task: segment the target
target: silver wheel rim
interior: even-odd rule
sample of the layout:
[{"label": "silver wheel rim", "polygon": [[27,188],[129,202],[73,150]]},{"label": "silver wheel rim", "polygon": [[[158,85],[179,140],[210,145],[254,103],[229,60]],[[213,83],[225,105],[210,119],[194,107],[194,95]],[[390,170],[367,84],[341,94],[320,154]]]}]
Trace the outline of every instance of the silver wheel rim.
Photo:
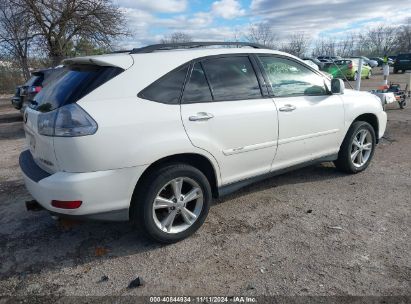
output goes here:
[{"label": "silver wheel rim", "polygon": [[152,213],[153,215],[153,219],[157,227],[164,232],[172,234],[180,233],[192,226],[199,217],[203,206],[203,192],[199,184],[192,179],[187,177],[178,177],[165,184],[157,194],[154,200]]},{"label": "silver wheel rim", "polygon": [[372,150],[372,137],[369,131],[365,129],[360,129],[354,137],[351,147],[351,160],[354,166],[358,168],[363,166],[367,162],[370,157]]}]

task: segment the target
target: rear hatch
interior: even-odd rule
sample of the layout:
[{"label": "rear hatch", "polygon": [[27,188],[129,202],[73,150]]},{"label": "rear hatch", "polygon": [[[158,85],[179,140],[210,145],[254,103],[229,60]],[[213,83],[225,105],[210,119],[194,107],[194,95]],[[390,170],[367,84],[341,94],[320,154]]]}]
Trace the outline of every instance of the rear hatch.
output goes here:
[{"label": "rear hatch", "polygon": [[[54,148],[54,135],[48,135],[40,134],[39,129],[39,120],[44,126],[44,123],[52,125],[56,121],[45,122],[43,118],[52,116],[47,114],[58,113],[59,109],[67,105],[75,103],[82,98],[95,89],[125,70],[120,67],[108,65],[104,66],[93,64],[84,61],[79,63],[74,59],[66,66],[50,76],[45,87],[36,95],[32,103],[26,110],[24,114],[24,126],[26,137],[26,142],[36,164],[44,170],[50,173],[54,173],[60,170]],[[52,120],[57,120],[53,117]]]},{"label": "rear hatch", "polygon": [[397,65],[401,67],[407,68],[411,68],[411,54],[399,54],[396,59],[396,65]]}]

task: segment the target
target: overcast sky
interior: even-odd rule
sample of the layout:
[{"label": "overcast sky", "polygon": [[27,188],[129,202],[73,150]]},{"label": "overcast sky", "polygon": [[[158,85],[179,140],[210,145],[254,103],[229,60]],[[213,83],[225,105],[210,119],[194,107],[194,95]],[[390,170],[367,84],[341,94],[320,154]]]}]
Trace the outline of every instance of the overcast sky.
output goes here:
[{"label": "overcast sky", "polygon": [[123,9],[128,19],[128,26],[133,36],[119,43],[124,47],[139,46],[152,43],[158,43],[163,36],[176,31],[184,32],[190,35],[196,40],[230,40],[238,33],[245,32],[251,23],[266,22],[274,29],[278,36],[285,38],[289,35],[296,32],[303,32],[314,37],[323,36],[335,36],[342,35],[348,31],[370,27],[380,23],[391,24],[398,24],[411,17],[411,0],[309,0],[303,1],[281,0],[126,0],[114,0],[114,3]]}]

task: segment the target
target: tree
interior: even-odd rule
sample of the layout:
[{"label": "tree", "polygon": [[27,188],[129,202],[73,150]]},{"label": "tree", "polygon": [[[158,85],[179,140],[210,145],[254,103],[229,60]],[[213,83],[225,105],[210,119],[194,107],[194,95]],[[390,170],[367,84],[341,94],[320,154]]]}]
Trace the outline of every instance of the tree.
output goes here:
[{"label": "tree", "polygon": [[364,46],[368,55],[373,55],[380,56],[391,53],[393,51],[398,48],[398,27],[392,26],[382,25],[370,28],[363,33],[359,35],[361,42]]},{"label": "tree", "polygon": [[411,18],[409,18],[406,24],[402,25],[399,30],[398,33],[398,52],[411,52]]},{"label": "tree", "polygon": [[250,42],[260,44],[269,48],[274,48],[276,47],[276,43],[277,37],[267,23],[260,23],[256,24],[251,24],[245,36],[246,40]]},{"label": "tree", "polygon": [[185,33],[181,32],[174,32],[173,34],[167,35],[159,41],[163,44],[172,43],[184,43],[193,41],[192,37],[189,35]]},{"label": "tree", "polygon": [[30,78],[29,63],[29,50],[34,38],[39,35],[35,31],[33,19],[30,16],[25,9],[23,1],[17,0],[0,0],[0,48],[3,54],[16,61],[20,67],[24,78],[26,79]]},{"label": "tree", "polygon": [[299,57],[303,56],[307,51],[310,44],[310,40],[308,36],[307,36],[303,33],[298,33],[291,35],[291,36],[286,44],[284,44],[281,49],[283,51]]},{"label": "tree", "polygon": [[108,0],[23,0],[28,13],[34,21],[39,33],[42,38],[42,44],[48,52],[49,56],[52,60],[53,65],[58,65],[62,59],[68,55],[77,41],[83,39],[95,46],[100,46],[109,47],[112,40],[119,36],[128,34],[124,27],[124,17],[119,8],[115,6]]}]

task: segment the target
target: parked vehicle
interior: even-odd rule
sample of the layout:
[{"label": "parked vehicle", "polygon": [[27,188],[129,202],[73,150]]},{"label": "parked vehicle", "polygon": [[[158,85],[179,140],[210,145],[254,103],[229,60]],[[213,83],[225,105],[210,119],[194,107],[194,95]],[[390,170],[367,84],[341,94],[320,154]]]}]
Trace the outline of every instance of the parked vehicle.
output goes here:
[{"label": "parked vehicle", "polygon": [[318,70],[320,70],[318,65],[316,64],[311,60],[304,59],[303,61],[310,66],[316,70],[320,71]]},{"label": "parked vehicle", "polygon": [[19,110],[22,114],[26,108],[32,101],[37,94],[42,90],[43,86],[47,81],[51,74],[57,70],[56,68],[51,68],[49,69],[44,69],[32,72],[32,77],[24,84],[16,88],[15,95],[13,96],[11,101],[14,107]]},{"label": "parked vehicle", "polygon": [[[357,80],[359,73],[359,59],[355,58],[336,60],[333,65],[329,65],[328,72],[333,75],[334,78],[346,78],[350,80]],[[363,65],[361,73],[361,77],[369,79],[372,75],[372,71],[371,67],[367,64],[363,62]]]},{"label": "parked vehicle", "polygon": [[12,96],[11,102],[14,107],[15,108],[19,110],[21,109],[22,105],[22,99],[20,95],[20,92],[21,86],[17,86],[15,90],[15,95]]},{"label": "parked vehicle", "polygon": [[[370,58],[370,60],[373,60],[377,62],[378,64],[378,66],[383,66],[384,60],[383,58],[379,57],[372,57],[374,58]],[[388,58],[388,63],[390,66],[393,65],[394,61],[392,59]]]},{"label": "parked vehicle", "polygon": [[378,62],[376,60],[372,60],[364,56],[352,56],[349,58],[363,59],[363,62],[367,63],[371,68],[376,67],[378,66]]},{"label": "parked vehicle", "polygon": [[[131,220],[155,240],[168,243],[178,241],[194,233],[203,223],[207,215],[212,198],[223,196],[251,183],[295,168],[326,161],[333,161],[338,169],[350,173],[362,172],[369,165],[379,139],[384,135],[387,117],[378,98],[370,93],[344,89],[344,82],[340,79],[331,80],[296,57],[282,52],[270,50],[255,44],[235,42],[192,42],[190,43],[154,45],[121,53],[68,59],[62,72],[35,97],[35,105],[26,109],[24,121],[28,149],[20,154],[20,164],[27,189],[43,207],[58,216],[111,220]],[[236,46],[238,48],[209,48],[213,45]]]},{"label": "parked vehicle", "polygon": [[340,56],[318,56],[317,59],[321,61],[325,60],[326,61],[331,61],[331,62],[333,61],[342,59],[342,57]]},{"label": "parked vehicle", "polygon": [[322,62],[316,58],[307,57],[303,57],[305,58],[302,58],[302,60],[309,60],[311,61],[318,66],[320,70],[323,70],[324,66],[324,63]]},{"label": "parked vehicle", "polygon": [[399,71],[404,72],[407,70],[411,70],[411,53],[404,53],[406,54],[401,54],[397,55],[396,59],[394,63],[393,68],[394,73],[398,73]]}]

